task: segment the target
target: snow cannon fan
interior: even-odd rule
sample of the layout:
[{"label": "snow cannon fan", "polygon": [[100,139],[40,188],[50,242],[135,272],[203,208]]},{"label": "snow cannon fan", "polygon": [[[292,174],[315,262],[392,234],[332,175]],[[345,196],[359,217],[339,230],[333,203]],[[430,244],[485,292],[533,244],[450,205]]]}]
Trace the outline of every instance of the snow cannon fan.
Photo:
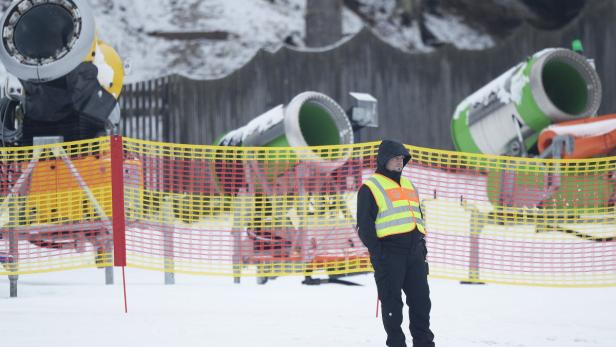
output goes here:
[{"label": "snow cannon fan", "polygon": [[601,99],[601,82],[592,64],[583,56],[570,50],[561,48],[549,48],[536,53],[527,60],[515,66],[462,101],[456,108],[451,124],[451,133],[455,147],[458,151],[500,155],[525,156],[535,147],[539,133],[550,124],[594,116],[599,108]]},{"label": "snow cannon fan", "polygon": [[[12,113],[13,119],[5,119],[4,134],[13,135],[2,139],[16,142],[21,136],[21,145],[31,144],[34,136],[63,136],[65,140],[76,140],[94,137],[112,129],[119,123],[120,115],[117,99],[121,92],[124,74],[122,61],[111,47],[96,39],[95,24],[92,11],[86,0],[17,0],[10,5],[0,21],[2,29],[2,42],[0,46],[0,59],[9,73],[19,80],[19,88],[6,88],[3,105],[12,104],[17,111]],[[23,134],[17,137],[16,128],[22,128]]]}]

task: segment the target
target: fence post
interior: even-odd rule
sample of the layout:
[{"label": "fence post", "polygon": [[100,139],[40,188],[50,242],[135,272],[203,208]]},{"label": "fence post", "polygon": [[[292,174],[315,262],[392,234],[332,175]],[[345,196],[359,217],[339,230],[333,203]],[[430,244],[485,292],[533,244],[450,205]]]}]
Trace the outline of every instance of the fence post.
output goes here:
[{"label": "fence post", "polygon": [[462,284],[485,284],[480,281],[479,266],[479,256],[480,248],[479,250],[480,235],[482,230],[485,225],[485,220],[482,216],[482,214],[476,206],[469,205],[461,196],[461,203],[465,210],[471,213],[470,224],[470,242],[469,265],[469,271],[468,280],[459,282]]},{"label": "fence post", "polygon": [[113,240],[114,266],[122,267],[122,277],[124,297],[124,303],[125,313],[127,313],[127,301],[125,275],[126,257],[126,229],[124,199],[124,172],[123,163],[124,155],[122,137],[118,135],[112,135],[110,143],[111,149],[111,164],[112,186],[112,212]]},{"label": "fence post", "polygon": [[124,193],[123,144],[121,136],[113,135],[111,138],[111,160],[112,182],[112,212],[113,240],[114,266],[122,267],[126,266],[126,249],[125,226]]},{"label": "fence post", "polygon": [[[18,277],[19,256],[18,237],[19,229],[11,226],[10,225],[8,234],[9,240],[9,262],[7,263],[9,271],[15,274],[11,274],[8,276],[10,283],[10,297],[17,297],[17,285]],[[19,217],[17,213],[17,207],[9,204],[9,223],[17,223]]]},{"label": "fence post", "polygon": [[234,283],[239,284],[241,281],[242,270],[243,254],[242,255],[241,235],[243,231],[243,225],[247,224],[242,221],[246,210],[246,199],[247,195],[242,188],[237,194],[236,201],[240,201],[241,208],[237,208],[233,209],[233,218],[231,235],[233,239],[233,251],[232,260]]},{"label": "fence post", "polygon": [[165,197],[163,204],[162,214],[163,212],[163,244],[164,248],[163,252],[164,262],[164,280],[166,285],[175,284],[174,269],[175,269],[174,258],[174,230],[175,224],[172,205],[173,205],[172,201],[169,197]]}]

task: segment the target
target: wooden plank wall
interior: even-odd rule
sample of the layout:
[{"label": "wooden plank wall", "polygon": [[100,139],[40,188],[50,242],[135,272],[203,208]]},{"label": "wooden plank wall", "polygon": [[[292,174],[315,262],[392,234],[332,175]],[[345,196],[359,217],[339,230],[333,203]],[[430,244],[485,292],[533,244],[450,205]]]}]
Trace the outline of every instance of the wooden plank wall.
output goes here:
[{"label": "wooden plank wall", "polygon": [[123,133],[127,136],[180,143],[209,144],[228,131],[243,125],[256,116],[279,104],[288,102],[300,92],[310,90],[326,93],[346,109],[351,106],[350,91],[370,93],[378,99],[381,126],[377,129],[362,130],[358,140],[365,141],[392,138],[414,145],[445,149],[453,149],[450,134],[450,120],[457,103],[511,67],[536,52],[547,47],[570,47],[571,41],[577,38],[582,40],[588,56],[594,58],[603,84],[603,101],[600,113],[616,113],[616,43],[616,2],[611,0],[596,0],[591,2],[579,17],[558,31],[543,31],[524,25],[497,47],[481,51],[465,51],[446,45],[428,53],[409,54],[391,46],[366,29],[331,49],[320,51],[299,51],[285,46],[273,53],[260,51],[248,63],[224,78],[212,80],[195,80],[179,75],[128,85],[122,95],[123,121]]}]

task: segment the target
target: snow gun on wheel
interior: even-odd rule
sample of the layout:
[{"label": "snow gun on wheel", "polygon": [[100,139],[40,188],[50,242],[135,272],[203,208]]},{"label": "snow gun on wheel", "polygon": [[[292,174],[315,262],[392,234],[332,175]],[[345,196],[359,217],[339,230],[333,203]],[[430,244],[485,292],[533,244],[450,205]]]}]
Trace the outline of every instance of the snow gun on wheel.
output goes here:
[{"label": "snow gun on wheel", "polygon": [[[236,153],[249,153],[253,158],[237,158],[231,162],[223,160],[216,164],[216,175],[224,190],[245,208],[234,211],[234,229],[244,230],[235,247],[236,263],[257,265],[260,283],[265,283],[271,274],[286,271],[278,267],[296,264],[322,264],[333,263],[339,259],[366,256],[351,222],[353,218],[343,193],[356,190],[361,182],[361,174],[358,164],[353,174],[347,165],[351,154],[351,148],[337,145],[351,145],[354,141],[354,129],[376,124],[376,100],[367,94],[352,93],[358,105],[349,115],[333,100],[324,94],[313,92],[303,92],[295,97],[286,105],[280,105],[255,118],[246,125],[226,134],[216,141],[217,145],[223,146],[260,147],[253,151]],[[312,270],[338,271],[316,265],[305,273],[311,274]],[[319,281],[308,276],[306,280],[315,285]],[[326,281],[333,282],[337,280],[333,277]],[[349,179],[358,181],[349,185]]]},{"label": "snow gun on wheel", "polygon": [[[0,215],[10,217],[0,219],[2,226],[0,242],[11,239],[9,255],[12,262],[19,262],[19,241],[27,241],[36,246],[58,250],[95,251],[96,266],[111,266],[111,234],[108,217],[111,213],[111,192],[110,157],[106,139],[98,140],[94,138],[115,133],[120,120],[120,111],[117,100],[122,89],[124,74],[122,61],[115,50],[97,38],[93,13],[86,0],[19,0],[12,3],[6,10],[0,22],[3,37],[0,46],[0,60],[10,75],[3,89],[4,94],[0,102],[0,139],[4,156],[0,156],[3,179],[1,190],[3,197]],[[124,164],[127,170],[141,170],[139,161],[128,161]],[[108,271],[107,283],[112,281],[112,272]],[[66,144],[61,142],[83,140]]]},{"label": "snow gun on wheel", "polygon": [[[614,115],[596,117],[602,95],[601,82],[591,61],[574,51],[560,48],[549,48],[536,53],[525,61],[515,66],[461,102],[455,111],[451,124],[453,143],[458,151],[530,158],[592,158],[613,154],[616,147],[616,119]],[[486,221],[500,225],[527,224],[535,225],[537,231],[560,231],[586,240],[605,241],[609,239],[584,234],[571,228],[571,224],[597,223],[597,218],[584,219],[582,215],[604,214],[615,206],[615,172],[606,170],[586,171],[582,166],[592,163],[577,164],[531,160],[503,160],[498,165],[484,169],[482,174],[487,176],[487,197],[493,208],[485,217]],[[497,162],[498,158],[477,158],[481,160]]]}]

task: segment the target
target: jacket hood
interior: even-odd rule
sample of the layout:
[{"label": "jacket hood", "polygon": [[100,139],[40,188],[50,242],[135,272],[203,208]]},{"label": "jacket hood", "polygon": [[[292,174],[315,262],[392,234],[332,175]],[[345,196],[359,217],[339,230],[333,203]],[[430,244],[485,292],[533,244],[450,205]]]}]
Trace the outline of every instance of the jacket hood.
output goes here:
[{"label": "jacket hood", "polygon": [[396,141],[390,140],[383,140],[379,146],[378,150],[377,159],[377,172],[387,172],[386,165],[388,161],[392,158],[397,156],[404,155],[404,160],[403,162],[405,166],[411,158],[409,151],[400,143]]}]

